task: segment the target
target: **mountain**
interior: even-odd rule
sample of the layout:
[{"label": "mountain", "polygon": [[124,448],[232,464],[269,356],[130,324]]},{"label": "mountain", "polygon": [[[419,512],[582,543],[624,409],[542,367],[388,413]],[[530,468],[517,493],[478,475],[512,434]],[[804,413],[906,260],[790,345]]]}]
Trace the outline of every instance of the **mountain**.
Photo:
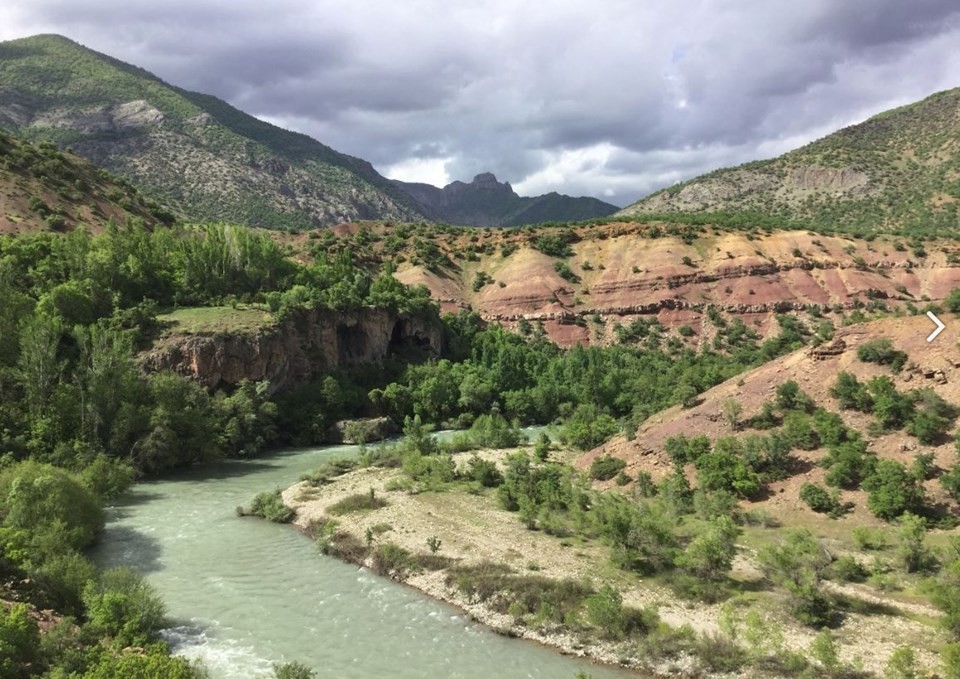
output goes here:
[{"label": "mountain", "polygon": [[53,145],[45,143],[35,145],[0,131],[0,234],[24,233],[39,230],[68,231],[80,225],[86,225],[96,230],[104,227],[111,220],[119,224],[133,217],[149,225],[173,222],[173,215],[140,193],[126,182],[72,154],[58,151]]},{"label": "mountain", "polygon": [[66,148],[123,177],[190,220],[220,220],[270,228],[303,229],[360,219],[420,220],[428,216],[404,193],[376,172],[368,162],[342,154],[308,137],[265,123],[212,96],[186,91],[168,84],[148,72],[86,48],[61,36],[43,35],[0,43],[0,127],[33,141],[49,141]]},{"label": "mountain", "polygon": [[536,197],[522,197],[515,193],[508,182],[499,183],[492,173],[477,174],[471,183],[455,181],[442,188],[422,183],[410,183],[394,180],[394,184],[443,221],[453,224],[476,226],[515,226],[553,221],[577,221],[605,217],[617,211],[618,207],[591,197],[571,197],[554,192]]},{"label": "mountain", "polygon": [[618,215],[681,213],[726,213],[774,217],[785,223],[863,231],[891,231],[936,233],[960,228],[960,88],[937,93],[919,102],[888,111],[771,160],[752,162],[737,167],[718,170],[657,192],[625,208]]}]

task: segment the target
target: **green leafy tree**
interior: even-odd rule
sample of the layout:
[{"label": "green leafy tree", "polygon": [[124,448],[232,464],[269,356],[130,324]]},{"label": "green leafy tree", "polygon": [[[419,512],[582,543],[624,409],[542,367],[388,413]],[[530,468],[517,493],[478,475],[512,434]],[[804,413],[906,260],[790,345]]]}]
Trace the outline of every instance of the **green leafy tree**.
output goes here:
[{"label": "green leafy tree", "polygon": [[731,568],[736,551],[735,541],[740,531],[729,516],[720,516],[713,520],[709,528],[693,539],[684,551],[677,557],[677,566],[700,578],[713,581],[722,580]]},{"label": "green leafy tree", "polygon": [[918,514],[923,510],[925,503],[923,488],[902,464],[893,460],[885,459],[877,462],[875,470],[863,483],[864,489],[868,491],[868,507],[877,517],[890,521],[907,512]]},{"label": "green leafy tree", "polygon": [[165,617],[165,608],[161,599],[139,573],[125,566],[104,571],[97,582],[89,583],[83,593],[83,599],[88,613],[89,623],[98,633],[110,636],[123,646],[146,644],[162,627]]}]

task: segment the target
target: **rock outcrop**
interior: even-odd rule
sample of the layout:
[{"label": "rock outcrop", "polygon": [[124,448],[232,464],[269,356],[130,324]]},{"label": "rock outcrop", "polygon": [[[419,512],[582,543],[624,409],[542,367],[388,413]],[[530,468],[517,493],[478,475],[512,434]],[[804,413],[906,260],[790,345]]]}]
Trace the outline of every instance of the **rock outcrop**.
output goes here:
[{"label": "rock outcrop", "polygon": [[273,326],[252,333],[176,334],[162,338],[141,357],[141,365],[147,371],[170,371],[192,378],[211,389],[229,388],[244,380],[269,381],[271,394],[313,381],[337,368],[378,363],[396,353],[417,350],[429,356],[438,356],[442,349],[442,331],[438,324],[421,318],[400,315],[381,309],[368,309],[346,312],[316,309],[297,312]]}]

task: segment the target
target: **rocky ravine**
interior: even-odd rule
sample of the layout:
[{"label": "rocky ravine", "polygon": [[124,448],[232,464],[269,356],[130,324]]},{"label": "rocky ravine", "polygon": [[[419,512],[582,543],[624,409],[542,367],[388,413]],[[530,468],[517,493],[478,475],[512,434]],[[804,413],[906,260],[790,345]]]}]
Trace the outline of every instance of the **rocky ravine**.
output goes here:
[{"label": "rocky ravine", "polygon": [[438,325],[420,318],[400,315],[381,309],[368,309],[346,312],[315,309],[296,312],[282,321],[252,332],[210,333],[171,333],[159,339],[152,348],[141,357],[141,366],[150,371],[168,370],[191,378],[212,389],[234,386],[243,380],[270,381],[270,393],[285,390],[315,380],[320,376],[340,367],[380,362],[399,349],[415,347],[437,357],[442,350],[442,331]]}]

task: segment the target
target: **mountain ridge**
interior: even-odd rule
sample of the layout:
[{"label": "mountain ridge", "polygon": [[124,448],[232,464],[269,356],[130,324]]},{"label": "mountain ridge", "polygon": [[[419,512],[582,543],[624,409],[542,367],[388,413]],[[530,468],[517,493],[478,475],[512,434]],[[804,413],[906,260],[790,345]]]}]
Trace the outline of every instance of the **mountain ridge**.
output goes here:
[{"label": "mountain ridge", "polygon": [[49,141],[72,149],[93,162],[125,177],[192,220],[234,221],[252,226],[302,229],[367,218],[416,220],[430,217],[364,160],[342,154],[309,137],[265,123],[210,95],[185,91],[142,69],[85,47],[62,36],[43,35],[0,43],[0,127],[33,141]]},{"label": "mountain ridge", "polygon": [[447,222],[470,226],[516,226],[551,221],[578,221],[605,217],[617,211],[616,206],[591,197],[572,197],[554,192],[532,197],[522,197],[515,192],[509,182],[499,182],[493,173],[485,172],[476,175],[471,182],[454,181],[441,188],[425,183],[415,183],[392,180],[393,184],[409,194],[412,198]]},{"label": "mountain ridge", "polygon": [[898,230],[935,234],[945,229],[956,231],[960,226],[960,88],[938,92],[917,102],[885,111],[778,157],[717,170],[657,191],[617,212],[618,216],[661,214],[764,214],[792,224],[855,230],[861,232]]}]

